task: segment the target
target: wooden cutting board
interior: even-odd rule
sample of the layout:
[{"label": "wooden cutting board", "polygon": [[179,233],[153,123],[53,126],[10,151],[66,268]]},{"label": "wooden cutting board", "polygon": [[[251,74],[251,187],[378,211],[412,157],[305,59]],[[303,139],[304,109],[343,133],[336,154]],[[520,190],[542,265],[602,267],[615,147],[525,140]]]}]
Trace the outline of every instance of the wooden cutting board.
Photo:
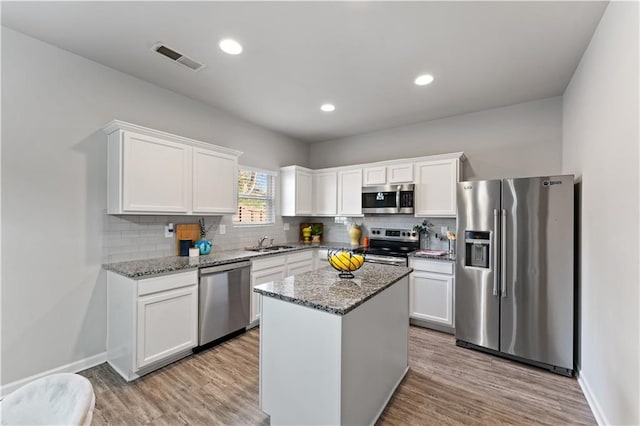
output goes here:
[{"label": "wooden cutting board", "polygon": [[190,240],[194,242],[200,239],[200,227],[197,223],[195,224],[176,224],[176,255],[180,255],[180,240]]}]

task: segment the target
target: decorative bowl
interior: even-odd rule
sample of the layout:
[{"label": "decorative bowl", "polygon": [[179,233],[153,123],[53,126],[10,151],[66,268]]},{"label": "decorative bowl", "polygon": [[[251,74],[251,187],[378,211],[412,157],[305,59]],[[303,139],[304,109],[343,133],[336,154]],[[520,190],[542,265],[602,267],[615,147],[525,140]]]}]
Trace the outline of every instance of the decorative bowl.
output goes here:
[{"label": "decorative bowl", "polygon": [[355,278],[352,272],[358,270],[364,264],[365,258],[363,254],[355,253],[351,250],[341,249],[328,249],[327,259],[330,265],[339,272],[339,278]]}]

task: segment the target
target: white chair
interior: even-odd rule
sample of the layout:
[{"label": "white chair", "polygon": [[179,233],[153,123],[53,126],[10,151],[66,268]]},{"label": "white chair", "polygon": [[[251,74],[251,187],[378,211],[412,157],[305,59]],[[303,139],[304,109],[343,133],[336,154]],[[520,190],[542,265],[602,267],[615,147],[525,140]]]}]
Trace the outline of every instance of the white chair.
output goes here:
[{"label": "white chair", "polygon": [[91,383],[84,377],[76,374],[64,373],[51,375],[34,381],[22,387],[5,397],[0,403],[0,424],[7,425],[91,425],[95,403],[95,397]]}]

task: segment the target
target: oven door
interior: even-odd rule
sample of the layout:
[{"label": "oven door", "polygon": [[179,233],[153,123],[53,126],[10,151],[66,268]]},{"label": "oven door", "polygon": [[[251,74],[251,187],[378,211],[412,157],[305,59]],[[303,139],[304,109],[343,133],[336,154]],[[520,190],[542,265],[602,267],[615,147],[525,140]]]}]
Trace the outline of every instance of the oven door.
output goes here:
[{"label": "oven door", "polygon": [[383,256],[379,255],[365,254],[365,262],[382,264],[396,266],[407,266],[408,264],[407,258],[403,256]]}]

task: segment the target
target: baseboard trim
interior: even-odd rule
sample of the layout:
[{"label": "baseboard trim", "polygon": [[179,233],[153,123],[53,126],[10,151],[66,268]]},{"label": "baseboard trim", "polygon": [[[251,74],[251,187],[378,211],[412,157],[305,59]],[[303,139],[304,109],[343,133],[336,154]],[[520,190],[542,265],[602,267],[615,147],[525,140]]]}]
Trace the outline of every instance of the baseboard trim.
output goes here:
[{"label": "baseboard trim", "polygon": [[578,382],[581,388],[589,406],[598,424],[602,426],[611,424],[607,419],[591,388],[582,371],[577,370],[576,373]]},{"label": "baseboard trim", "polygon": [[73,362],[29,377],[12,382],[0,387],[0,399],[4,398],[7,395],[30,382],[52,374],[65,373],[75,373],[95,366],[106,362],[107,356],[106,352],[104,352],[99,354]]}]

